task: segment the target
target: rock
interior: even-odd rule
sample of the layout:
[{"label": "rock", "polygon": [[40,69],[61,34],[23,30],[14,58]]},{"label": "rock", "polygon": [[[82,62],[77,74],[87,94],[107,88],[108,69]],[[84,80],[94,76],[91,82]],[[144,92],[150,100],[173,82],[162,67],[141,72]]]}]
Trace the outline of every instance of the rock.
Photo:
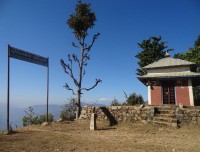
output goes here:
[{"label": "rock", "polygon": [[148,122],[145,120],[140,121],[145,124]]},{"label": "rock", "polygon": [[123,106],[118,106],[119,111],[122,107]]},{"label": "rock", "polygon": [[141,108],[145,107],[145,105],[143,104],[141,104],[140,107]]},{"label": "rock", "polygon": [[47,126],[51,123],[47,122],[45,122],[41,124],[43,125],[41,126]]},{"label": "rock", "polygon": [[9,135],[10,133],[10,131],[5,131],[4,130],[3,135]]},{"label": "rock", "polygon": [[59,119],[55,121],[60,122],[64,120],[62,119]]},{"label": "rock", "polygon": [[12,130],[5,130],[7,131],[3,131],[3,135],[9,135],[14,133],[14,131]]},{"label": "rock", "polygon": [[85,115],[80,115],[79,119],[86,119],[88,117]]},{"label": "rock", "polygon": [[112,111],[113,110],[116,110],[117,108],[117,106],[111,106]]},{"label": "rock", "polygon": [[86,110],[83,109],[81,112],[81,114],[84,114],[82,115],[86,114]]}]

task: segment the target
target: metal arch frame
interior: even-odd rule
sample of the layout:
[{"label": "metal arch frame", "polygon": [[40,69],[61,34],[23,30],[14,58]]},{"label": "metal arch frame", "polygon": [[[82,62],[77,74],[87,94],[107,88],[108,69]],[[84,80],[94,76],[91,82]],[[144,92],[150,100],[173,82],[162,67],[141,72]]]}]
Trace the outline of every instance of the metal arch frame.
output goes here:
[{"label": "metal arch frame", "polygon": [[[46,101],[47,105],[46,110],[46,114],[47,122],[49,121],[48,118],[48,111],[49,95],[49,58],[45,58],[38,55],[21,50],[10,46],[9,44],[8,46],[8,69],[7,73],[8,71],[7,86],[7,131],[11,130],[10,129],[10,118],[9,120],[10,114],[10,108],[9,110],[10,104],[10,57],[32,63],[37,64],[44,66],[48,67],[47,68],[47,97]],[[11,56],[10,53],[11,49],[13,49],[19,52],[21,52],[25,53],[25,56],[21,55],[23,56]],[[26,55],[29,55],[27,58]]]}]

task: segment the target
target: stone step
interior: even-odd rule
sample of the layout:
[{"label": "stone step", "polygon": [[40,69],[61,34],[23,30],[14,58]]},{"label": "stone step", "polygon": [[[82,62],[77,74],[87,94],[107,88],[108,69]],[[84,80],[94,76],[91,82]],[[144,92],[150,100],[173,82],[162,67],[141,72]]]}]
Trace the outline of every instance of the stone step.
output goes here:
[{"label": "stone step", "polygon": [[160,109],[176,109],[176,106],[157,106],[153,108]]},{"label": "stone step", "polygon": [[174,114],[155,114],[156,117],[161,117],[172,118],[176,118],[176,115]]},{"label": "stone step", "polygon": [[153,121],[153,125],[155,126],[159,126],[172,127],[178,127],[178,124],[176,123],[163,122],[157,121]]},{"label": "stone step", "polygon": [[176,109],[176,107],[174,106],[159,106],[154,108],[159,109],[170,109],[168,110],[172,109]]},{"label": "stone step", "polygon": [[175,110],[161,109],[157,111],[155,111],[155,113],[162,114],[175,114]]},{"label": "stone step", "polygon": [[173,123],[177,123],[177,119],[176,118],[166,117],[155,117],[154,116],[153,121],[160,122],[164,122]]}]

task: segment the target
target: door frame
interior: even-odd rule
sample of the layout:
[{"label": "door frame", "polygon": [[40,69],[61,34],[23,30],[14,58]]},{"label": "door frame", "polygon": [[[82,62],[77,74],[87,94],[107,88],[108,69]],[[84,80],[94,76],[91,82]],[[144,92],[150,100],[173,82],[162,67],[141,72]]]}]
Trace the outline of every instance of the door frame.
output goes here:
[{"label": "door frame", "polygon": [[[176,85],[175,80],[163,80],[161,84],[161,87],[162,91],[161,89],[162,95],[162,100],[161,98],[162,104],[163,105],[177,105],[176,96]],[[170,83],[168,82],[173,82],[174,84],[174,96],[175,100],[174,98],[175,102],[174,104],[164,104],[164,96],[163,87],[163,83],[167,83],[165,82]],[[169,87],[168,88],[169,90]]]}]

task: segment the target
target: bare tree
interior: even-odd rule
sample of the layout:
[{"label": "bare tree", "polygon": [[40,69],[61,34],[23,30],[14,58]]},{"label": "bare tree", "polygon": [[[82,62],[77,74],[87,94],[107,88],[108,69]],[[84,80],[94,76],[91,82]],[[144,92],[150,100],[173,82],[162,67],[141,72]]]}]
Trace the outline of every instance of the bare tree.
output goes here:
[{"label": "bare tree", "polygon": [[[75,10],[75,13],[70,15],[70,17],[67,21],[68,26],[73,30],[73,33],[78,42],[79,43],[72,42],[72,46],[80,50],[80,54],[78,55],[74,54],[68,54],[67,63],[65,63],[63,59],[59,60],[66,74],[71,77],[72,80],[77,89],[76,92],[67,82],[64,87],[68,90],[69,90],[74,94],[72,95],[77,95],[77,104],[76,102],[77,108],[77,112],[76,117],[77,119],[80,115],[81,109],[81,95],[83,90],[88,91],[93,89],[103,80],[97,79],[96,79],[95,83],[92,87],[86,88],[82,87],[82,80],[86,73],[85,68],[87,65],[88,60],[90,60],[90,54],[89,54],[97,38],[99,37],[100,33],[95,34],[92,39],[92,41],[88,46],[86,42],[86,38],[88,35],[88,29],[92,29],[95,24],[93,23],[96,21],[96,17],[94,12],[92,12],[90,8],[90,4],[86,4],[81,2],[82,1],[78,1],[78,5],[77,3]],[[78,76],[74,76],[74,70],[73,68],[74,64],[78,65]]]}]

